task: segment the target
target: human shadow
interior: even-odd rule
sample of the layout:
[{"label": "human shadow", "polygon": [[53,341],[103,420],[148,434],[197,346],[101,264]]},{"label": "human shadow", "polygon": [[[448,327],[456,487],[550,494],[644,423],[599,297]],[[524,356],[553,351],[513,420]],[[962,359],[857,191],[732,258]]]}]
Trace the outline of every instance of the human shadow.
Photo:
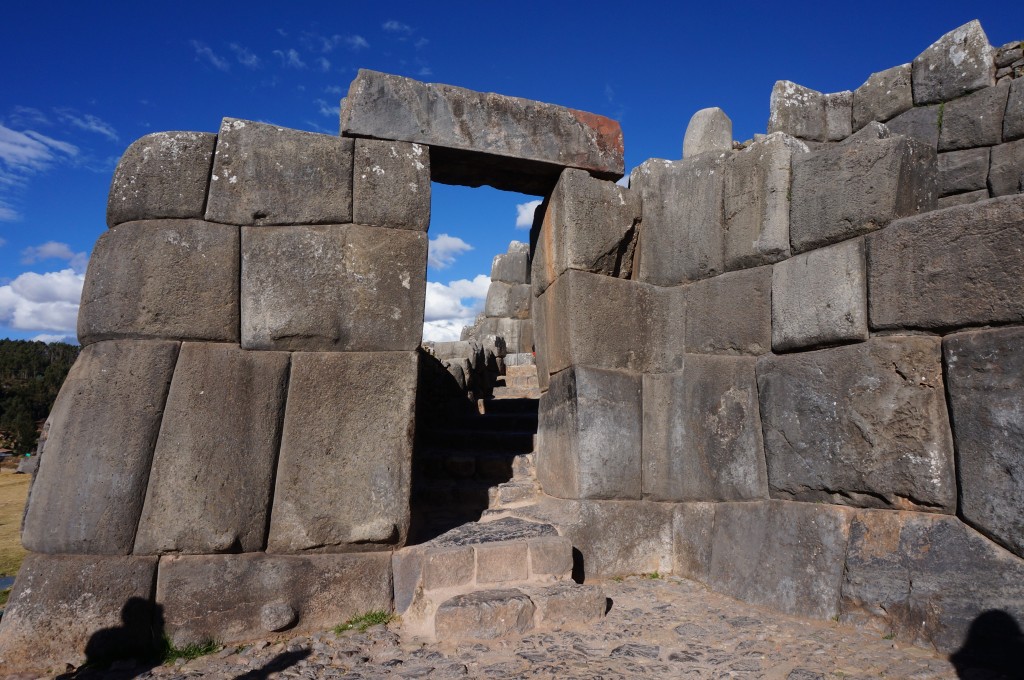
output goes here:
[{"label": "human shadow", "polygon": [[976,617],[970,626],[965,640],[961,648],[949,656],[960,680],[1024,680],[1024,634],[1015,618],[1003,610],[988,610]]},{"label": "human shadow", "polygon": [[82,680],[95,677],[115,677],[125,680],[136,677],[160,665],[164,638],[164,623],[161,605],[144,598],[132,597],[123,605],[121,613],[121,625],[96,631],[87,642],[85,650],[86,660],[81,668],[57,677],[60,680]]},{"label": "human shadow", "polygon": [[235,677],[235,680],[266,680],[271,673],[280,672],[296,664],[310,655],[311,651],[309,649],[281,653],[276,656],[261,668],[257,669],[253,669],[241,675]]}]

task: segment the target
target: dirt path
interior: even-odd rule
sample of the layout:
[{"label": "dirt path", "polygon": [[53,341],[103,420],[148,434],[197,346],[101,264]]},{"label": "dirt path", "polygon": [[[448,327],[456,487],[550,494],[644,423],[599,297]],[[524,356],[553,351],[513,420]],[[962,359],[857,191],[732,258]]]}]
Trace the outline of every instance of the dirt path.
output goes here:
[{"label": "dirt path", "polygon": [[0,575],[14,576],[26,554],[21,545],[20,536],[21,519],[32,475],[16,474],[10,470],[0,470]]}]

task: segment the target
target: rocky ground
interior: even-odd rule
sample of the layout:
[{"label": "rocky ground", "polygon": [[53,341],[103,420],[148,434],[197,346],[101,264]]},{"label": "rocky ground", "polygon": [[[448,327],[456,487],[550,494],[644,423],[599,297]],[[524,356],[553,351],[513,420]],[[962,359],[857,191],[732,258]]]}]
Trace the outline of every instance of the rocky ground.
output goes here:
[{"label": "rocky ground", "polygon": [[239,679],[304,678],[497,678],[756,678],[794,680],[876,678],[925,679],[1003,677],[985,673],[960,675],[946,657],[886,639],[877,634],[829,622],[811,621],[783,615],[733,600],[684,579],[635,577],[601,583],[613,605],[602,623],[585,630],[532,633],[518,639],[454,644],[426,644],[402,638],[400,623],[374,627],[363,632],[325,633],[229,648],[195,660],[149,669],[125,667],[104,673],[84,670],[72,676],[84,680],[101,677],[122,680],[135,677],[174,680],[181,678]]}]

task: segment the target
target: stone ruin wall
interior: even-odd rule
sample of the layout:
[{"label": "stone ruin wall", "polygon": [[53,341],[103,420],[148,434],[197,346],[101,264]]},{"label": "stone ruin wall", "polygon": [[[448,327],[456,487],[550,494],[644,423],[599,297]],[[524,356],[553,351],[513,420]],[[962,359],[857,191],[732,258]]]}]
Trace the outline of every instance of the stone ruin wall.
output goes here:
[{"label": "stone ruin wall", "polygon": [[[342,110],[343,136],[318,135],[226,118],[218,134],[160,133],[143,137],[125,152],[111,186],[107,231],[96,244],[83,293],[78,336],[84,348],[56,403],[23,525],[26,560],[0,628],[0,662],[16,667],[80,660],[86,641],[97,630],[157,616],[174,642],[245,640],[284,630],[325,629],[354,614],[392,606],[391,553],[406,541],[423,310],[431,179],[541,193],[546,197],[531,235],[531,311],[541,388],[538,475],[545,499],[522,514],[554,520],[578,549],[589,576],[659,571],[691,577],[731,596],[794,613],[874,626],[903,638],[951,651],[977,614],[999,608],[1024,621],[1023,346],[1024,94],[1019,45],[993,50],[976,21],[943,37],[912,64],[876,74],[852,94],[824,95],[781,82],[773,93],[769,134],[736,149],[712,133],[726,122],[693,126],[684,161],[648,160],[621,186],[621,133],[597,116],[516,99],[521,111],[542,111],[563,147],[538,151],[513,135],[464,140],[462,132],[494,124],[479,114],[499,97],[361,71]],[[441,112],[460,96],[481,104],[423,122],[409,102],[429,100]]]}]

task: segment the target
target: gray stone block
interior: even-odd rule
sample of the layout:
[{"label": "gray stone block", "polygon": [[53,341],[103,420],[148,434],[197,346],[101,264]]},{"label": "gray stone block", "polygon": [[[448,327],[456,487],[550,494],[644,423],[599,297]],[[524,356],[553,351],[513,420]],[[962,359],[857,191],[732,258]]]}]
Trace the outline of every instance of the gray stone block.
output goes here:
[{"label": "gray stone block", "polygon": [[530,259],[528,250],[524,252],[512,252],[496,255],[492,261],[491,280],[511,284],[521,284],[530,283]]},{"label": "gray stone block", "polygon": [[1024,148],[1024,139],[996,146],[991,149],[991,162],[989,172],[989,188],[992,196],[1004,196],[1024,192]]},{"label": "gray stone block", "polygon": [[209,133],[173,131],[153,133],[142,137],[131,144],[119,161],[112,180],[107,206],[106,221],[109,227],[125,222],[148,219],[175,218],[203,218],[216,136]]},{"label": "gray stone block", "polygon": [[646,161],[631,173],[630,187],[641,192],[643,211],[642,237],[639,243],[639,280],[651,284],[669,286],[716,275],[724,271],[723,256],[724,218],[723,201],[724,169],[731,152],[705,154],[691,159],[673,162],[656,159]]},{"label": "gray stone block", "polygon": [[680,503],[673,507],[673,536],[674,542],[672,575],[694,580],[706,584],[710,577],[715,511],[717,504],[701,502]]},{"label": "gray stone block", "polygon": [[987,147],[942,153],[938,155],[939,191],[942,196],[986,189],[989,169],[990,151]]},{"label": "gray stone block", "polygon": [[1002,139],[1004,142],[1024,138],[1024,79],[1017,79],[1011,83],[1003,123]]},{"label": "gray stone block", "polygon": [[852,113],[854,130],[859,130],[871,121],[885,122],[910,109],[914,106],[912,88],[912,68],[910,63],[890,68],[873,74],[859,87],[853,93]]},{"label": "gray stone block", "polygon": [[953,513],[956,509],[957,495],[952,439],[944,396],[939,339],[925,336],[888,336],[874,338],[862,344],[804,353],[763,357],[758,361],[757,374],[770,489],[773,498],[826,502],[834,504]]},{"label": "gray stone block", "polygon": [[939,151],[946,151],[994,145],[1001,142],[1004,117],[1009,89],[1007,85],[988,87],[974,93],[946,103],[942,107],[941,126],[938,145]]},{"label": "gray stone block", "polygon": [[166,634],[178,648],[211,640],[224,644],[266,638],[277,626],[265,615],[267,608],[290,608],[294,621],[288,635],[320,631],[370,611],[391,611],[392,593],[391,555],[387,553],[288,556],[252,553],[239,555],[169,556],[161,557],[156,587],[156,601],[162,607]]},{"label": "gray stone block", "polygon": [[853,133],[852,116],[853,92],[849,91],[836,92],[824,95],[825,125],[825,135],[827,141],[841,141]]},{"label": "gray stone block", "polygon": [[637,499],[641,498],[642,383],[639,375],[579,366],[573,366],[551,376],[549,388],[540,399],[539,443],[537,449],[537,476],[546,494],[565,499]]},{"label": "gray stone block", "polygon": [[282,352],[249,352],[231,344],[183,343],[167,399],[134,548],[134,554],[252,552],[263,550],[270,510],[269,506],[285,401],[289,354]]},{"label": "gray stone block", "polygon": [[419,546],[402,549],[393,553],[392,561],[394,578],[395,608],[396,614],[403,615],[425,591],[455,588],[471,584],[474,579],[476,567],[476,553],[472,545],[459,546],[427,547]]},{"label": "gray stone block", "polygon": [[768,491],[753,357],[733,357],[698,355],[686,355],[683,372],[668,374],[648,374],[643,377],[643,493],[645,498],[661,501],[718,501],[767,499]]},{"label": "gray stone block", "polygon": [[287,129],[257,122],[226,118],[222,122],[217,142],[206,209],[206,220],[241,225],[336,224],[352,222],[352,196],[353,140],[334,136]]},{"label": "gray stone block", "polygon": [[568,169],[563,171],[547,203],[536,245],[531,278],[538,294],[544,291],[554,280],[568,269],[572,269],[628,279],[632,276],[637,230],[641,216],[640,193],[608,181],[595,179],[582,170]]},{"label": "gray stone block", "polygon": [[1024,556],[1024,485],[1018,483],[1024,474],[1024,332],[1020,327],[963,332],[945,337],[943,343],[950,404],[956,445],[960,488],[960,513],[965,520],[1019,556]]},{"label": "gray stone block", "polygon": [[686,159],[710,151],[730,151],[732,147],[732,121],[721,108],[713,107],[699,110],[689,120],[685,133],[683,143],[682,157]]},{"label": "gray stone block", "polygon": [[410,476],[418,363],[418,352],[336,353],[299,353],[293,354],[268,541],[268,552],[328,551],[341,552],[384,550],[404,544],[409,521]]},{"label": "gray stone block", "polygon": [[584,557],[583,570],[586,578],[602,578],[655,572],[668,573],[673,567],[673,504],[642,501],[602,501],[598,500],[566,501],[550,499],[547,504],[554,505],[565,520],[560,527]]},{"label": "gray stone block", "polygon": [[354,148],[352,202],[352,221],[362,225],[427,231],[430,221],[431,196],[429,147],[403,142],[356,139]]},{"label": "gray stone block", "polygon": [[981,190],[941,197],[938,202],[938,208],[941,209],[978,202],[989,198],[989,193],[987,189],[981,189]]},{"label": "gray stone block", "polygon": [[425,232],[353,225],[322,225],[318,226],[242,228],[241,299],[241,343],[244,348],[315,351],[374,351],[413,350],[421,344],[428,242]]},{"label": "gray stone block", "polygon": [[975,19],[941,37],[912,61],[913,92],[915,106],[948,101],[973,91],[993,85],[995,68],[993,51],[979,22]]},{"label": "gray stone block", "polygon": [[902,328],[939,329],[1024,320],[1024,280],[1019,274],[1024,264],[1024,232],[1019,228],[1024,219],[1024,196],[1011,196],[950,208],[902,220],[866,239],[870,299],[869,310],[872,329],[895,329]]},{"label": "gray stone block", "polygon": [[585,585],[567,582],[541,588],[529,587],[523,589],[530,597],[536,608],[536,618],[538,625],[549,629],[553,628],[560,629],[599,622],[605,615],[608,600],[600,587],[595,585]]},{"label": "gray stone block", "polygon": [[64,673],[68,664],[77,667],[100,658],[136,654],[145,658],[156,652],[153,625],[156,611],[150,600],[156,574],[157,558],[29,554],[23,562],[0,624],[0,666],[8,672]]},{"label": "gray stone block", "polygon": [[[479,325],[480,332],[479,337],[495,336],[500,337],[504,340],[508,352],[515,353],[532,352],[535,344],[534,333],[534,324],[532,320],[528,319],[494,318],[484,318]],[[535,307],[535,303],[531,303],[531,307]]]},{"label": "gray stone block", "polygon": [[782,351],[866,339],[868,335],[867,318],[867,290],[865,284],[865,260],[863,239],[856,239],[802,254],[775,265],[772,277],[771,313],[772,317],[772,347],[777,351]]},{"label": "gray stone block", "polygon": [[758,355],[771,351],[772,329],[772,266],[765,266],[725,274],[691,284],[686,288],[686,318],[685,325],[686,351],[693,353],[749,354]]},{"label": "gray stone block", "polygon": [[910,109],[886,122],[886,126],[893,135],[902,135],[916,140],[933,149],[937,149],[940,127],[940,105],[932,105],[928,106],[920,106]]},{"label": "gray stone block", "polygon": [[790,218],[790,234],[793,251],[800,252],[850,238],[881,228],[894,219],[934,209],[938,196],[935,152],[915,140],[897,136],[878,139],[867,127],[844,143],[813,153],[795,155],[792,160],[792,196]]},{"label": "gray stone block", "polygon": [[716,506],[710,575],[710,584],[715,590],[744,601],[780,610],[788,614],[824,619],[838,616],[844,563],[853,511],[825,505],[771,501],[755,503],[724,503]]},{"label": "gray stone block", "polygon": [[685,350],[686,332],[685,328],[688,290],[686,286],[665,287],[648,286],[647,290],[649,306],[642,319],[645,323],[645,346],[647,354],[644,364],[644,372],[653,373],[673,372],[681,369]]},{"label": "gray stone block", "polygon": [[83,289],[78,321],[78,337],[83,346],[102,340],[129,338],[160,338],[238,342],[238,323],[239,231],[237,227],[194,220],[151,220],[121,224],[101,235],[94,248]]},{"label": "gray stone block", "polygon": [[26,549],[41,553],[61,553],[125,555],[131,552],[146,490],[154,447],[180,343],[165,341],[108,341],[85,347],[65,381],[53,407],[45,454],[35,479],[21,537]]},{"label": "gray stone block", "polygon": [[531,286],[527,284],[509,284],[493,280],[489,287],[485,302],[484,312],[487,317],[498,318],[526,319],[530,318],[530,310],[533,296]]},{"label": "gray stone block", "polygon": [[1001,46],[995,53],[994,62],[997,68],[1002,68],[1010,66],[1015,62],[1024,58],[1024,44],[1020,41],[1012,41]]},{"label": "gray stone block", "polygon": [[986,611],[1001,610],[1018,621],[1024,620],[1024,562],[991,542],[955,518],[907,512],[859,511],[852,524],[842,591],[841,622],[873,627],[881,634],[894,634],[897,639],[950,653],[964,643],[973,622]]},{"label": "gray stone block", "polygon": [[516,589],[486,590],[456,596],[442,603],[435,614],[435,632],[438,639],[445,640],[474,639],[493,639],[515,634],[520,635],[534,628],[535,605],[527,595]]},{"label": "gray stone block", "polygon": [[768,133],[782,132],[801,139],[823,142],[828,139],[825,103],[826,94],[799,85],[790,81],[777,81],[773,87],[770,100],[770,113],[767,129]]}]

